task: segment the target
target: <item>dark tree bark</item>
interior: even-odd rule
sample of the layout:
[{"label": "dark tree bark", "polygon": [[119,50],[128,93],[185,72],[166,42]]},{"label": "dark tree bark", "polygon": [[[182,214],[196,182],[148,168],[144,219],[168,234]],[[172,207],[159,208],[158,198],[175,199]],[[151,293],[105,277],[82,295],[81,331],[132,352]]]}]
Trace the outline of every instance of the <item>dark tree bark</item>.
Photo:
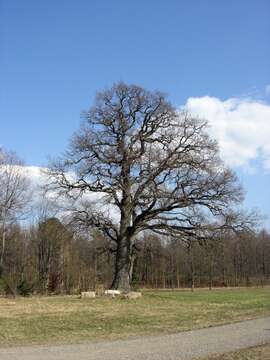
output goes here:
[{"label": "dark tree bark", "polygon": [[[73,137],[69,148],[64,157],[50,166],[50,188],[75,200],[73,210],[74,220],[78,224],[97,229],[108,238],[111,245],[111,251],[115,253],[115,269],[112,287],[129,292],[132,273],[135,242],[139,233],[147,231],[156,233],[162,236],[172,236],[187,242],[190,237],[201,242],[211,233],[231,224],[235,220],[235,216],[228,215],[230,205],[238,203],[242,198],[242,191],[233,172],[224,166],[219,157],[217,143],[208,136],[206,122],[195,118],[184,112],[178,112],[166,99],[164,95],[158,92],[150,92],[136,86],[119,83],[110,90],[98,94],[94,106],[84,113],[85,121],[81,128]],[[98,194],[98,207],[95,199],[91,194]]]}]

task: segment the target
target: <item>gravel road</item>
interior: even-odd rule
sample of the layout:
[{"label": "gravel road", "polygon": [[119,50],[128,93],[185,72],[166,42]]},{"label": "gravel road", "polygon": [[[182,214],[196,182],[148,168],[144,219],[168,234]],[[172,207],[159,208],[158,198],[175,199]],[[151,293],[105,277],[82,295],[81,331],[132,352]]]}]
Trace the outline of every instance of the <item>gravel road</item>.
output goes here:
[{"label": "gravel road", "polygon": [[33,346],[10,348],[0,348],[0,360],[108,360],[187,360],[206,356],[212,354],[218,354],[270,342],[270,317],[266,317],[237,323],[168,335],[107,342],[91,342],[86,344],[53,346]]}]

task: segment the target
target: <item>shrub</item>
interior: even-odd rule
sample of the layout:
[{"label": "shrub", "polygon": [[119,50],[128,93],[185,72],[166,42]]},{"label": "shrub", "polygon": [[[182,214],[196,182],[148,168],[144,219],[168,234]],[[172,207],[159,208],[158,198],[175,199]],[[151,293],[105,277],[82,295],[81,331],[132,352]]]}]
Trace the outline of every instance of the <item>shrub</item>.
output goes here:
[{"label": "shrub", "polygon": [[28,283],[25,279],[22,279],[17,286],[17,294],[22,296],[26,297],[31,295],[33,291],[33,285]]}]

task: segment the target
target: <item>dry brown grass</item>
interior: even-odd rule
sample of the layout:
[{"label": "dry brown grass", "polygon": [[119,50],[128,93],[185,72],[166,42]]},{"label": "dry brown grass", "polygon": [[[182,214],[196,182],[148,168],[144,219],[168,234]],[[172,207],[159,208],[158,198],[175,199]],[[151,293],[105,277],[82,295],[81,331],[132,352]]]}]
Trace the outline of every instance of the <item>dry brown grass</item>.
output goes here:
[{"label": "dry brown grass", "polygon": [[131,300],[101,298],[91,299],[79,299],[73,296],[31,297],[33,298],[0,299],[0,346],[6,346],[24,344],[62,343],[73,342],[81,342],[96,339],[110,339],[123,338],[142,335],[169,333],[227,323],[270,314],[270,288],[260,289],[249,289],[201,291],[190,292],[184,291],[146,291],[141,299]]}]

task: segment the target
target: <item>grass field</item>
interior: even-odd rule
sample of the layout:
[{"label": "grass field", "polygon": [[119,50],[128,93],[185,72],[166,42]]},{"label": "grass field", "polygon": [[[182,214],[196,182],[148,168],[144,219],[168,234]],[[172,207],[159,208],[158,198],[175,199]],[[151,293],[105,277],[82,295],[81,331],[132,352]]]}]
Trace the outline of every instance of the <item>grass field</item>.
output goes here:
[{"label": "grass field", "polygon": [[193,293],[188,291],[146,291],[141,299],[131,300],[101,298],[91,299],[80,299],[70,296],[37,297],[9,299],[0,298],[0,346],[6,346],[28,344],[83,342],[89,340],[95,340],[125,338],[134,336],[167,333],[205,327],[258,317],[270,314],[270,288],[249,288],[251,289],[215,290],[210,291],[204,290],[197,290]]},{"label": "grass field", "polygon": [[210,357],[204,360],[269,360],[270,358],[270,344],[269,344],[267,345],[266,345],[255,347],[226,354],[218,356]]}]

